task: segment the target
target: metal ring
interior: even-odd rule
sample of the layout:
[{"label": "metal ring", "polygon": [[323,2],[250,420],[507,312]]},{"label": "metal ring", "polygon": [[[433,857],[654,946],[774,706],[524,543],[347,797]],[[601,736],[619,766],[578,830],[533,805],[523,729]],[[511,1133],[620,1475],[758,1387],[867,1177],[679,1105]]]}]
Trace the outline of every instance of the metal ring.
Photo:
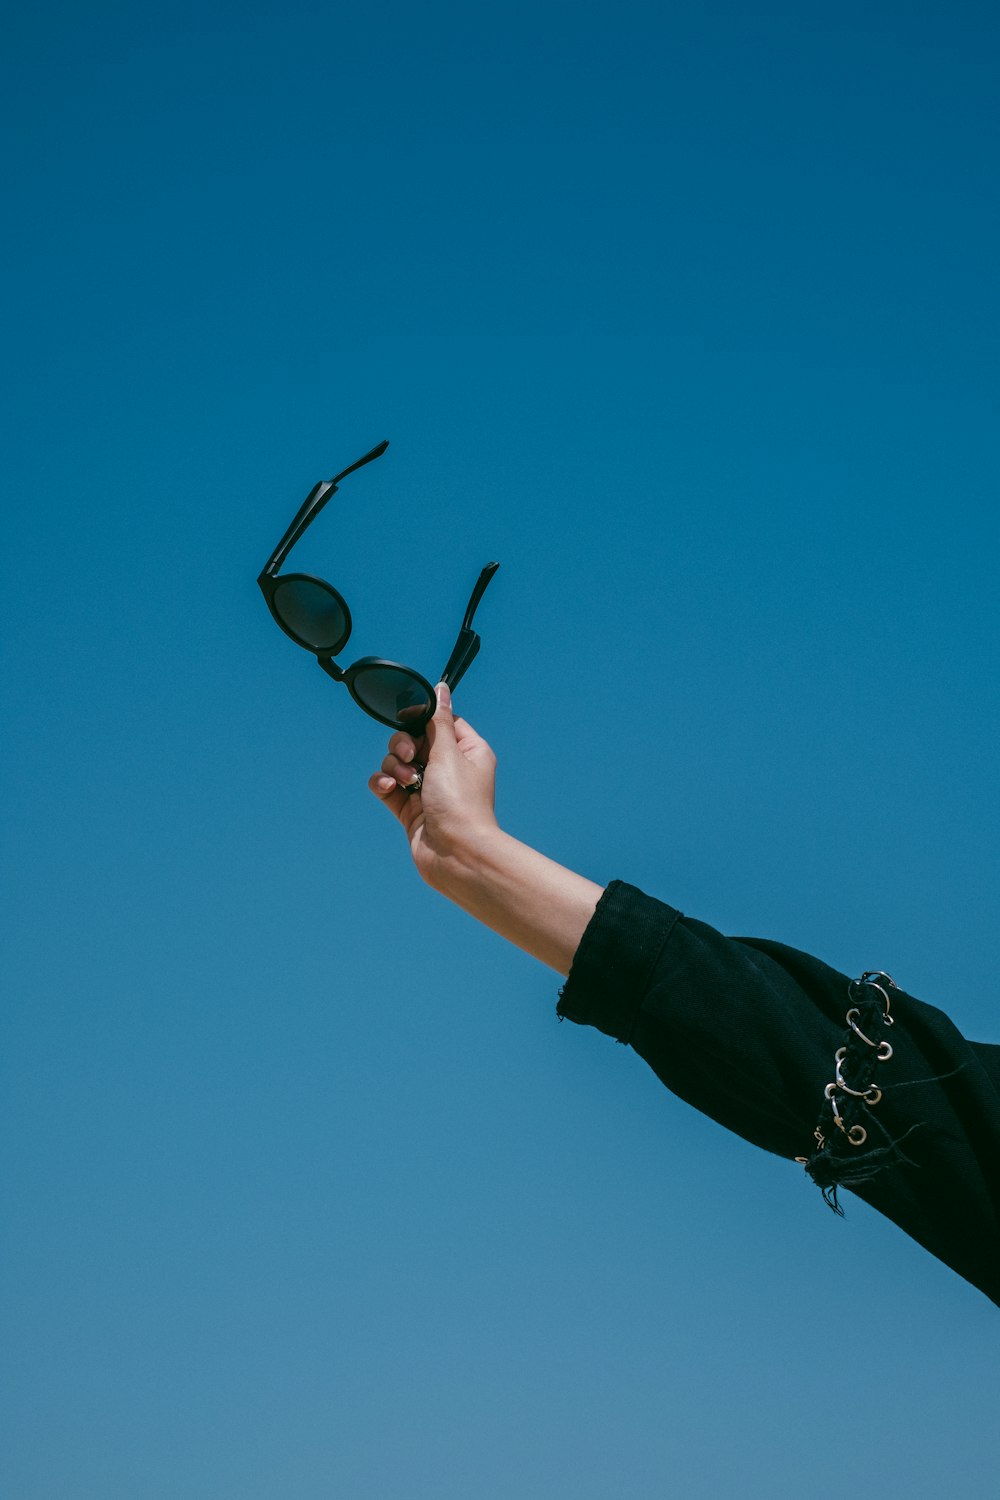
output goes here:
[{"label": "metal ring", "polygon": [[849,1143],[855,1146],[860,1146],[864,1144],[867,1139],[867,1131],[861,1125],[853,1125],[847,1133]]},{"label": "metal ring", "polygon": [[859,1009],[853,1008],[848,1011],[845,1019],[848,1025],[868,1046],[873,1048],[878,1045],[866,1036],[860,1029],[854,1020],[860,1013]]},{"label": "metal ring", "polygon": [[876,1043],[866,1036],[860,1029],[853,1018],[859,1014],[858,1009],[853,1008],[847,1013],[846,1022],[856,1035],[870,1047],[877,1049],[877,1060],[881,1062],[889,1061],[893,1054],[893,1047],[886,1041]]},{"label": "metal ring", "polygon": [[878,981],[883,980],[885,984],[894,989],[898,988],[892,977],[884,971],[865,971],[859,979],[851,982],[849,986],[849,998],[854,999],[858,998],[856,992],[859,987],[863,986],[877,990],[882,997],[883,1007],[883,1024],[888,1025],[894,1025],[894,1020],[890,1013],[890,999],[886,988]]},{"label": "metal ring", "polygon": [[874,980],[883,980],[891,988],[898,989],[898,985],[891,975],[884,971],[866,971],[862,974],[860,983],[869,983]]},{"label": "metal ring", "polygon": [[835,1055],[836,1085],[839,1090],[853,1097],[861,1099],[870,1106],[878,1105],[882,1097],[882,1092],[873,1083],[863,1090],[856,1090],[845,1083],[842,1072],[842,1064],[847,1052],[846,1047],[841,1047]]},{"label": "metal ring", "polygon": [[408,796],[421,790],[423,776],[426,766],[417,761],[413,761],[412,766],[416,773],[415,781],[401,785],[403,790]]},{"label": "metal ring", "polygon": [[894,1019],[890,1013],[890,1002],[888,993],[882,986],[870,978],[869,980],[865,981],[867,987],[872,988],[878,991],[882,998],[883,1004],[883,1024],[888,1025],[894,1024]]},{"label": "metal ring", "polygon": [[836,1086],[830,1083],[825,1090],[826,1096],[830,1102],[834,1121],[836,1125],[843,1133],[847,1134],[847,1128],[842,1117],[839,1112],[836,1097]]}]

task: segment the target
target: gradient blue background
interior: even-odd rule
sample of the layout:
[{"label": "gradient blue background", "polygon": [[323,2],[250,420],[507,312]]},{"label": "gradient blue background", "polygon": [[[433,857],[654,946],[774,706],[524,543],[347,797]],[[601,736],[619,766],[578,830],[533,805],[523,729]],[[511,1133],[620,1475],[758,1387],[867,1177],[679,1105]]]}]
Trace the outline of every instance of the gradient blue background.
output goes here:
[{"label": "gradient blue background", "polygon": [[386,736],[273,627],[253,579],[309,486],[387,435],[390,453],[343,488],[295,556],[342,588],[356,617],[351,649],[440,671],[478,568],[503,563],[478,617],[484,643],[458,704],[498,751],[503,826],[595,880],[623,877],[729,932],[777,937],[851,972],[883,966],[978,1038],[998,1040],[997,715],[998,27],[994,5],[956,3],[414,6],[293,4],[36,6],[7,20],[5,83],[5,685],[6,825],[2,1345],[5,1486],[16,1500],[326,1500],[774,1496],[840,1500],[848,1487],[913,1497],[996,1495],[997,1310],[855,1200],[838,1222],[796,1167],[757,1152],[669,1097],[637,1057],[554,1016],[558,979],[422,887],[397,827],[365,789]]}]

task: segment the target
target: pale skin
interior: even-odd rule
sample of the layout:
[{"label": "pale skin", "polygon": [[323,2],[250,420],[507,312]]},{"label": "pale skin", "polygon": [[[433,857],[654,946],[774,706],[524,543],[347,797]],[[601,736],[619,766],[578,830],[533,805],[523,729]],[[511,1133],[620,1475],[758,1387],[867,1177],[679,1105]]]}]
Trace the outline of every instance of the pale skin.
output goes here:
[{"label": "pale skin", "polygon": [[[604,888],[563,867],[500,830],[495,814],[496,756],[466,720],[453,715],[448,687],[439,683],[437,711],[420,742],[401,730],[392,734],[380,771],[369,777],[369,788],[395,816],[406,833],[412,858],[423,881],[503,937],[565,976],[575,953]],[[417,780],[416,760],[424,765],[421,790],[407,794],[401,788]]]}]

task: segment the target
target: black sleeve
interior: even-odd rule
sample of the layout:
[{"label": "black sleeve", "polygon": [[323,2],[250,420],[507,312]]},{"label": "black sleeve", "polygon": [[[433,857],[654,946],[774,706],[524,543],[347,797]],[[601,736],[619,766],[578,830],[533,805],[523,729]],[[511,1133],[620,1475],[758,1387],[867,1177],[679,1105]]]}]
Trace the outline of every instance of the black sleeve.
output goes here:
[{"label": "black sleeve", "polygon": [[[892,1000],[888,1024],[878,987],[862,986],[818,960],[779,943],[747,938],[730,938],[617,880],[606,889],[578,948],[557,1008],[560,1016],[601,1030],[638,1052],[672,1092],[755,1145],[802,1163],[837,1207],[837,1187],[849,1187],[1000,1305],[1000,1048],[967,1041],[944,1013],[885,983],[883,993]],[[865,1138],[847,1136],[853,1123]]]}]

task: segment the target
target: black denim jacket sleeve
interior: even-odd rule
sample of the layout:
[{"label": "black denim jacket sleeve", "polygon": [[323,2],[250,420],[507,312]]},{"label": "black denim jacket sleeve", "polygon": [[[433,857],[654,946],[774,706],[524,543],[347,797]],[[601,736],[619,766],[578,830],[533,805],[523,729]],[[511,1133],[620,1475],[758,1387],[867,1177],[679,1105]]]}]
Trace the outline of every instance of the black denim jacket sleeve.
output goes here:
[{"label": "black denim jacket sleeve", "polygon": [[[728,937],[618,880],[606,889],[581,940],[558,1004],[559,1017],[593,1026],[637,1051],[672,1092],[752,1143],[791,1160],[816,1160],[816,1131],[833,1136],[849,1166],[852,1151],[833,1120],[833,1103],[825,1092],[836,1075],[836,1055],[850,1039],[851,980],[817,959],[774,941]],[[967,1041],[943,1012],[893,988],[891,1056],[875,1068],[880,1102],[870,1113],[870,1142],[888,1142],[867,1179],[841,1181],[1000,1305],[1000,1047]]]}]

